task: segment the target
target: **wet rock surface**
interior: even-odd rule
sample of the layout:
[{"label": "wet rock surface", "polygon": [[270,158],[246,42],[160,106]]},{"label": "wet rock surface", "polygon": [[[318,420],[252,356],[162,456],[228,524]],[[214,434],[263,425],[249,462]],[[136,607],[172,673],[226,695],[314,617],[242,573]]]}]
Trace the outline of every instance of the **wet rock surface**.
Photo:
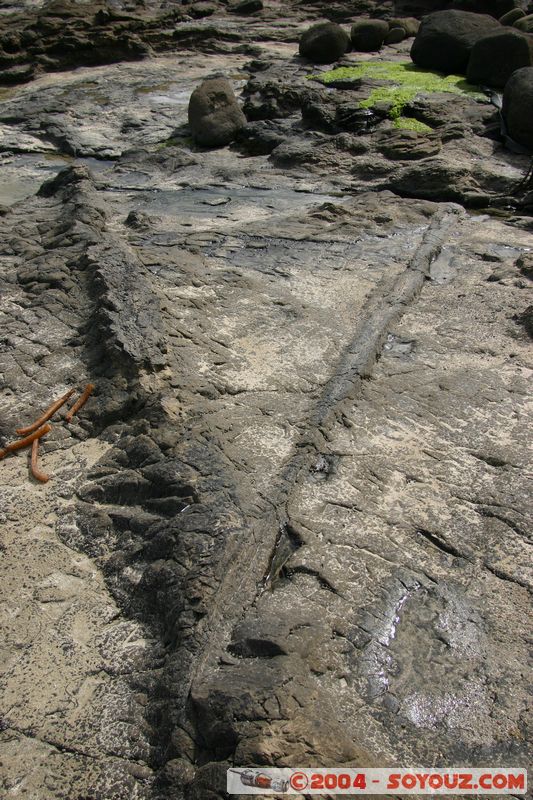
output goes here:
[{"label": "wet rock surface", "polygon": [[[298,57],[299,36],[323,15],[323,6],[279,6],[232,8],[214,2],[208,16],[156,28],[151,56],[132,62],[117,45],[109,64],[57,72],[66,62],[43,63],[43,74],[0,94],[0,157],[4,178],[0,194],[0,375],[0,446],[72,385],[96,384],[95,394],[69,426],[59,414],[41,447],[40,460],[52,479],[44,486],[29,478],[25,450],[0,461],[2,644],[0,703],[1,795],[36,800],[165,800],[224,797],[228,765],[524,765],[528,745],[527,634],[531,587],[527,432],[531,356],[531,156],[504,148],[498,109],[486,97],[419,93],[402,111],[432,130],[398,130],[386,104],[363,110],[358,104],[382,84],[370,78],[328,87],[309,77],[322,69]],[[190,94],[205,80],[225,75],[248,122],[230,147],[204,150],[194,145],[187,122]],[[106,30],[150,30],[144,9],[56,5],[17,10],[29,31],[51,19],[71,20],[76,37],[93,11]],[[342,65],[373,57],[406,61],[412,39],[370,55],[344,53]],[[388,20],[420,11],[404,2],[387,11]],[[360,4],[356,14],[375,13],[376,4]],[[27,48],[8,69],[25,64]]]}]

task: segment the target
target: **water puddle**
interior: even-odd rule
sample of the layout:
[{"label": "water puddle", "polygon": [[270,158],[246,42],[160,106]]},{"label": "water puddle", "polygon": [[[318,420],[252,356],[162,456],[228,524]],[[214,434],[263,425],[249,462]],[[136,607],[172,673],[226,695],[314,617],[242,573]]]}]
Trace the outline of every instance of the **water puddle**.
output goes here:
[{"label": "water puddle", "polygon": [[291,188],[258,189],[254,187],[205,185],[207,186],[186,186],[176,189],[139,191],[134,200],[132,208],[154,214],[180,217],[181,225],[192,226],[198,221],[204,224],[208,220],[225,220],[236,221],[271,216],[273,211],[281,213],[314,205],[323,198],[317,198],[316,194],[298,192]]},{"label": "water puddle", "polygon": [[102,173],[114,166],[114,162],[89,158],[75,159],[71,157],[53,154],[22,154],[18,155],[0,155],[0,168],[2,172],[2,181],[0,185],[0,205],[11,206],[35,194],[43,183],[50,178],[54,177],[61,169],[76,164],[84,165],[95,175]]}]

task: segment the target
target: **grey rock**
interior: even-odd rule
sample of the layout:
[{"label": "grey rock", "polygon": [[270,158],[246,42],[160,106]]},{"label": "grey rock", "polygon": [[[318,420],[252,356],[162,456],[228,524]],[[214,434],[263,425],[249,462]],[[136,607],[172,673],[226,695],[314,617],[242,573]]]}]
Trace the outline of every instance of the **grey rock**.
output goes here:
[{"label": "grey rock", "polygon": [[194,90],[189,101],[188,114],[189,128],[196,143],[202,146],[213,147],[225,146],[234,140],[236,136],[246,123],[246,119],[237,101],[232,87],[228,80],[220,78],[206,80]]},{"label": "grey rock", "polygon": [[238,135],[238,140],[249,155],[268,155],[285,140],[290,134],[290,129],[275,120],[270,121],[266,120],[260,120],[247,123]]},{"label": "grey rock", "polygon": [[299,52],[301,56],[317,64],[324,64],[333,63],[339,59],[347,50],[349,45],[350,39],[345,30],[338,24],[331,22],[324,22],[312,26],[301,35],[299,46]]},{"label": "grey rock", "polygon": [[411,48],[411,57],[418,66],[429,69],[434,69],[449,74],[465,73],[472,48],[477,41],[500,27],[496,19],[484,14],[476,14],[464,11],[453,10],[435,12],[423,18],[421,25]]},{"label": "grey rock", "polygon": [[441,150],[441,142],[437,135],[430,135],[414,131],[404,130],[393,130],[382,134],[377,144],[377,149],[387,158],[393,160],[416,160],[435,155]]}]

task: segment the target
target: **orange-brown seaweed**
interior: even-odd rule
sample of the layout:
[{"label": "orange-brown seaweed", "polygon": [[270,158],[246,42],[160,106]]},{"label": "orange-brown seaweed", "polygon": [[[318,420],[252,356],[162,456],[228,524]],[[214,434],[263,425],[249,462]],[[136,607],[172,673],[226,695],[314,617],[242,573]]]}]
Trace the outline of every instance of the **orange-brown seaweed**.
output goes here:
[{"label": "orange-brown seaweed", "polygon": [[74,392],[73,388],[52,404],[36,422],[26,427],[16,429],[17,434],[24,436],[31,433],[39,428],[52,417],[71,396]]},{"label": "orange-brown seaweed", "polygon": [[46,424],[41,428],[31,433],[27,436],[11,443],[7,445],[4,449],[0,449],[0,460],[9,454],[32,444],[34,441],[39,439],[52,430],[52,425]]},{"label": "orange-brown seaweed", "polygon": [[95,386],[91,383],[88,383],[83,393],[67,413],[65,417],[66,421],[70,422],[75,414],[83,407],[94,390]]},{"label": "orange-brown seaweed", "polygon": [[31,462],[31,472],[35,479],[43,483],[48,482],[49,476],[38,468],[38,457],[39,441],[41,441],[37,438],[32,441]]}]

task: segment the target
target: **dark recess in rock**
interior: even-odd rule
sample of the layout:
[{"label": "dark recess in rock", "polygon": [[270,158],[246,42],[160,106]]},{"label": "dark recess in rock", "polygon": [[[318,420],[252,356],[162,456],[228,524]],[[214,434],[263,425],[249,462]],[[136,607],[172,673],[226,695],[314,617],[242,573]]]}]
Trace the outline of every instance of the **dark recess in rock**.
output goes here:
[{"label": "dark recess in rock", "polygon": [[533,305],[529,305],[517,318],[518,322],[523,326],[529,336],[533,339]]}]

